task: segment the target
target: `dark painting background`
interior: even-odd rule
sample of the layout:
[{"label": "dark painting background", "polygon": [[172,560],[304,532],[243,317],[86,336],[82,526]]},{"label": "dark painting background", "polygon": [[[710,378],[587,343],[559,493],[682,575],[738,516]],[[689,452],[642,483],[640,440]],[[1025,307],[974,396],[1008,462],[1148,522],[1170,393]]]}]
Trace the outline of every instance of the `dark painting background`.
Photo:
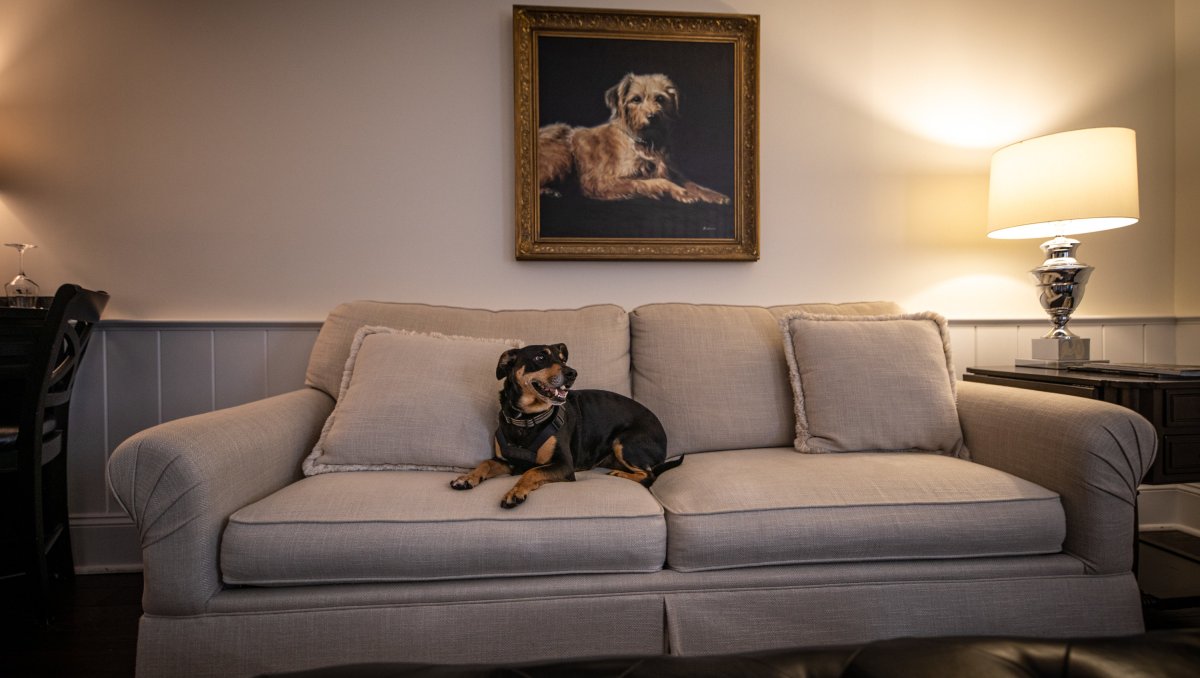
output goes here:
[{"label": "dark painting background", "polygon": [[[589,128],[607,122],[610,116],[603,94],[627,73],[639,74],[664,73],[678,88],[680,116],[673,128],[670,155],[675,166],[687,178],[733,198],[735,185],[734,50],[733,44],[578,37],[541,36],[537,38],[539,127],[558,122]],[[615,201],[592,200],[568,190],[560,197],[540,196],[540,237],[691,238],[734,238],[734,205],[690,204],[644,198]]]}]

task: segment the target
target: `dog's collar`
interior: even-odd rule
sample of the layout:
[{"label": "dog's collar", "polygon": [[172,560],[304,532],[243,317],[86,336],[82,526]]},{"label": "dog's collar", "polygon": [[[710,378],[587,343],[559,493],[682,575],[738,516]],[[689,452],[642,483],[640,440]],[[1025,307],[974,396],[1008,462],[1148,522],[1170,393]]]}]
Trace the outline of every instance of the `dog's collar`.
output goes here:
[{"label": "dog's collar", "polygon": [[565,409],[561,406],[555,406],[531,419],[523,419],[518,423],[514,423],[505,413],[505,420],[518,426],[525,427],[536,425],[529,423],[536,419],[543,422],[553,416],[553,421],[541,431],[532,443],[526,447],[517,446],[510,443],[504,433],[502,426],[497,428],[495,435],[495,439],[500,452],[500,458],[510,462],[521,462],[527,464],[537,464],[537,451],[563,426],[565,419]]},{"label": "dog's collar", "polygon": [[[535,415],[528,415],[513,408],[507,406],[501,409],[501,415],[508,424],[522,428],[532,428],[541,425],[551,418],[556,417],[561,420],[562,409],[563,410],[562,406],[554,406],[549,409]],[[508,413],[511,408],[512,414]],[[562,426],[560,421],[558,425]]]}]

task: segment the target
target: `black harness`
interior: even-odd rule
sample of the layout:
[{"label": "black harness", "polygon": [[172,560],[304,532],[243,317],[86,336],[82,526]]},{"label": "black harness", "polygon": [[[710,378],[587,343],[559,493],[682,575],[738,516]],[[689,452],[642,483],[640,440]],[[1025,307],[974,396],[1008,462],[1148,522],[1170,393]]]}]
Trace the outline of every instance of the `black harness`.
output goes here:
[{"label": "black harness", "polygon": [[520,428],[533,428],[549,421],[528,447],[517,446],[510,443],[504,434],[502,425],[497,428],[495,438],[499,448],[501,458],[507,461],[537,466],[537,450],[559,431],[565,420],[565,407],[556,406],[546,411],[530,417],[515,411],[515,417],[502,409],[501,414],[508,424]]}]

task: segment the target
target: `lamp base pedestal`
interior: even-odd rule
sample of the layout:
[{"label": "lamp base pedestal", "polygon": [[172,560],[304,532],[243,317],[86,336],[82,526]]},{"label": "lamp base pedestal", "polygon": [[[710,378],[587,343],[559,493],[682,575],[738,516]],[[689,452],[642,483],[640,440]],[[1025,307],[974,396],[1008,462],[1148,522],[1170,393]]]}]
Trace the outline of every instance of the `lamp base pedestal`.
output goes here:
[{"label": "lamp base pedestal", "polygon": [[1019,358],[1014,362],[1019,366],[1026,366],[1052,368],[1062,368],[1089,362],[1107,362],[1090,359],[1090,338],[1071,336],[1072,337],[1038,338],[1032,340],[1032,359],[1023,359]]}]

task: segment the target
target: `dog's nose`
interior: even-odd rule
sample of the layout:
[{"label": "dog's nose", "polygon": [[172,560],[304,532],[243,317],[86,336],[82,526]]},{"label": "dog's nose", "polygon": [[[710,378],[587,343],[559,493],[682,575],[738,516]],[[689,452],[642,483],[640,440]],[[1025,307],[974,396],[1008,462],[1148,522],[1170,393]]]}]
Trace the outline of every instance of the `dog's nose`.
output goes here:
[{"label": "dog's nose", "polygon": [[577,376],[577,371],[572,368],[564,366],[563,373],[565,379],[565,383],[569,385],[573,383]]}]

